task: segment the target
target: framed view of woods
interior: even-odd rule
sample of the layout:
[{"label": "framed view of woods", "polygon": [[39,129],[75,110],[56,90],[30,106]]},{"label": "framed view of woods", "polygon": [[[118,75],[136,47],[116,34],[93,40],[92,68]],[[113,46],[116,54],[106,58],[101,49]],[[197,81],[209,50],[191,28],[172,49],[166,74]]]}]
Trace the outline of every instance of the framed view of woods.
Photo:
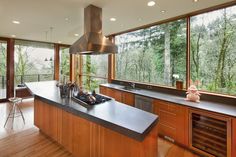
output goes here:
[{"label": "framed view of woods", "polygon": [[205,91],[218,93],[232,95],[236,96],[236,32],[236,6],[230,7],[199,15],[191,17],[191,25],[190,23],[191,34],[191,82],[197,85],[198,88]]}]

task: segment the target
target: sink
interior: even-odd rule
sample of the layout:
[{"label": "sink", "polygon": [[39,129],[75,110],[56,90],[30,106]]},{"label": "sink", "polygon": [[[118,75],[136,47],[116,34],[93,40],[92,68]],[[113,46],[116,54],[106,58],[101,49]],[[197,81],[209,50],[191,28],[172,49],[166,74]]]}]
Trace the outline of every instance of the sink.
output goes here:
[{"label": "sink", "polygon": [[120,89],[122,89],[130,91],[137,91],[141,89],[134,88],[127,86],[125,86]]}]

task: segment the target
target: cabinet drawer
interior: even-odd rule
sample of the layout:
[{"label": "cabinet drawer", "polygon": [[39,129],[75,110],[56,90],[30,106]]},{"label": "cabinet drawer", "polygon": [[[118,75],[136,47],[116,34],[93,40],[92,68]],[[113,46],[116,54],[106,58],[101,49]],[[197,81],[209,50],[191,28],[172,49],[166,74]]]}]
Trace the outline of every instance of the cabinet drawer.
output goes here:
[{"label": "cabinet drawer", "polygon": [[154,113],[155,113],[159,116],[160,120],[159,131],[160,135],[165,136],[167,136],[175,140],[175,142],[176,142],[182,145],[187,146],[189,145],[188,142],[189,127],[188,122],[188,109],[187,107],[175,104],[172,104],[164,101],[158,100],[154,100]]},{"label": "cabinet drawer", "polygon": [[134,106],[134,94],[126,92],[123,92],[122,95],[122,103],[132,106]]},{"label": "cabinet drawer", "polygon": [[171,127],[176,128],[177,119],[176,114],[171,113],[166,111],[160,110],[159,115],[160,119],[160,123],[162,123],[166,125]]},{"label": "cabinet drawer", "polygon": [[164,102],[156,100],[153,102],[158,105],[159,105],[159,109],[165,111],[177,114],[177,113],[179,109],[177,105],[174,105],[167,102]]},{"label": "cabinet drawer", "polygon": [[159,126],[158,130],[159,128],[159,134],[163,136],[167,136],[173,139],[174,140],[176,140],[176,128],[171,127],[160,122]]}]

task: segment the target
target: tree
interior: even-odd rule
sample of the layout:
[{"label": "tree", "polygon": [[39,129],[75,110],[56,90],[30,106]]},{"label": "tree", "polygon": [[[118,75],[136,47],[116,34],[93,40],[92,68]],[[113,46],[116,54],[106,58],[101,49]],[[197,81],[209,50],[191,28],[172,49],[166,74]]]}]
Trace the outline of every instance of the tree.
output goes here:
[{"label": "tree", "polygon": [[5,77],[6,73],[6,51],[7,53],[6,48],[6,44],[1,42],[0,43],[0,75],[4,75]]},{"label": "tree", "polygon": [[[16,51],[15,52],[17,55],[17,61],[15,63],[15,78],[17,83],[22,82],[20,81],[24,81],[20,79],[25,78],[26,73],[33,69],[35,69],[33,62],[29,60],[29,52],[28,54],[29,48],[24,46],[18,45],[16,46],[15,47]],[[16,76],[21,76],[21,78],[19,78]]]},{"label": "tree", "polygon": [[95,80],[93,76],[95,76],[96,72],[97,69],[95,65],[91,63],[91,55],[86,55],[85,58],[86,58],[85,65],[85,80],[84,85],[86,89],[92,91],[90,90],[95,90],[99,85],[96,79]]},{"label": "tree", "polygon": [[1,42],[0,43],[0,77],[1,81],[0,79],[1,85],[0,83],[1,88],[5,88],[6,74],[6,51],[7,53],[6,48],[6,44]]},{"label": "tree", "polygon": [[233,35],[234,35],[233,31],[235,30],[230,26],[230,23],[227,17],[226,9],[223,10],[223,16],[222,23],[220,26],[219,24],[220,28],[217,32],[217,36],[218,34],[220,38],[219,44],[220,44],[218,61],[216,69],[216,73],[215,80],[214,85],[215,83],[215,89],[219,88],[223,88],[226,87],[226,79],[224,74],[226,63],[226,57],[227,53],[229,50]]},{"label": "tree", "polygon": [[170,58],[170,29],[169,24],[166,24],[165,27],[164,31],[165,33],[165,43],[164,58],[164,79],[165,85],[169,85],[170,83],[171,75],[170,77],[171,73]]},{"label": "tree", "polygon": [[60,75],[63,77],[69,77],[70,73],[70,55],[68,51],[68,49],[64,49],[61,51],[60,62]]}]

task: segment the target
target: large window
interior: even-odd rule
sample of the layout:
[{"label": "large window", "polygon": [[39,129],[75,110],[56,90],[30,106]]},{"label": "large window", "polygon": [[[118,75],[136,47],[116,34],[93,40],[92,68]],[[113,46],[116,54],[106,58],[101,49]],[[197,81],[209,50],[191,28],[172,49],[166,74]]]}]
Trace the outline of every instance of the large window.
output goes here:
[{"label": "large window", "polygon": [[45,43],[33,42],[28,41],[16,40],[15,43],[15,52],[14,56],[15,62],[15,86],[22,84],[26,82],[45,81],[52,80],[54,79],[54,45]]},{"label": "large window", "polygon": [[70,59],[69,48],[67,47],[60,47],[60,67],[59,65],[60,71],[59,76],[60,80],[70,80]]},{"label": "large window", "polygon": [[6,70],[7,66],[6,68],[7,56],[7,42],[3,41],[0,40],[0,99],[2,99],[6,98],[6,79],[7,81],[6,74]]},{"label": "large window", "polygon": [[[77,80],[78,81],[80,77],[82,77],[81,81],[83,88],[90,91],[95,90],[97,91],[99,86],[99,84],[108,82],[107,81],[108,75],[108,55],[84,55],[80,56],[79,55],[75,56],[77,71],[75,76]],[[82,61],[81,73],[79,70],[79,61]],[[81,60],[80,58],[81,56]]]},{"label": "large window", "polygon": [[220,93],[227,94],[236,95],[236,31],[236,6],[231,7],[191,17],[191,77],[192,83],[195,83],[199,89],[207,91]]},{"label": "large window", "polygon": [[118,53],[116,56],[116,79],[123,80],[134,81],[146,83],[157,84],[167,86],[175,86],[175,81],[178,80],[186,81],[186,19],[180,20],[139,30],[116,36],[115,41],[118,46]]}]

